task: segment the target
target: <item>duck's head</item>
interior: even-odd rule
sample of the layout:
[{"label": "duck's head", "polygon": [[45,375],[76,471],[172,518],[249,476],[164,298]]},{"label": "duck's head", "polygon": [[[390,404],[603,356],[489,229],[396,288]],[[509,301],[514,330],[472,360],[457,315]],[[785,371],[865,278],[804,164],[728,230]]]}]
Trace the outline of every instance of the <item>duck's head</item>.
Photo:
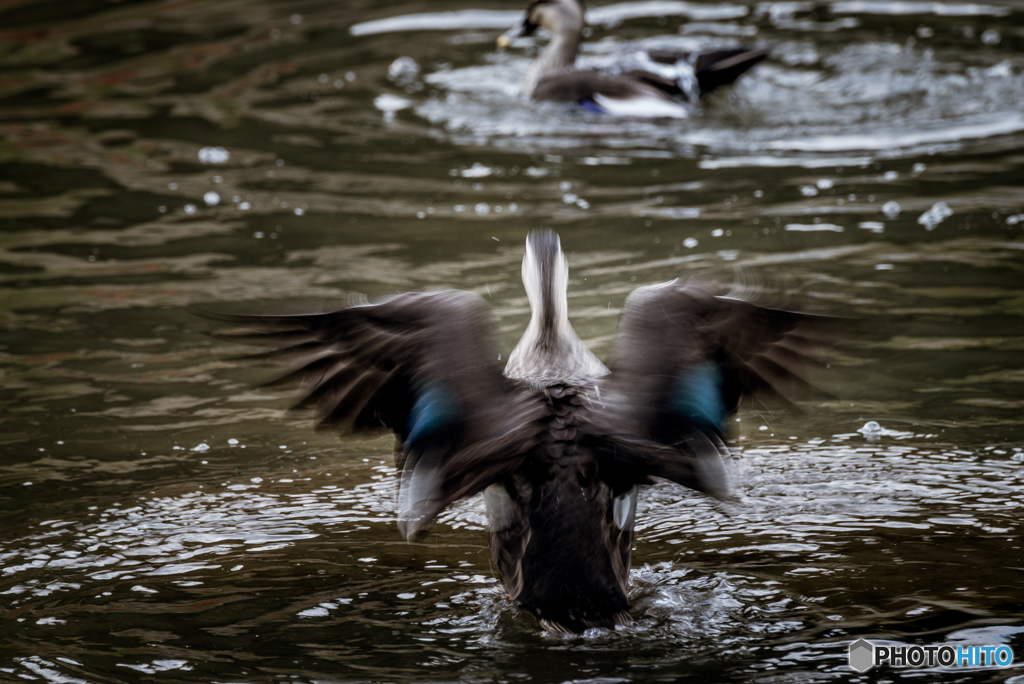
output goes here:
[{"label": "duck's head", "polygon": [[555,37],[571,37],[578,40],[585,24],[585,9],[581,0],[533,0],[518,23],[497,39],[499,47],[508,47],[516,38],[532,34],[538,28],[548,29]]}]

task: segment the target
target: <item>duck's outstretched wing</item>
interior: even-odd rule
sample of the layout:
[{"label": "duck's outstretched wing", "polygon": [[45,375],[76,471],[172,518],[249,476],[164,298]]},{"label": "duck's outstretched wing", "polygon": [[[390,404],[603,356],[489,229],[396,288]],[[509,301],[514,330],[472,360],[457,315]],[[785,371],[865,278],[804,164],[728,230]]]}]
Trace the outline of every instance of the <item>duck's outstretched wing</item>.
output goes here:
[{"label": "duck's outstretched wing", "polygon": [[302,397],[294,408],[312,408],[321,428],[345,430],[386,425],[402,442],[398,465],[402,471],[399,499],[399,528],[407,538],[426,527],[443,508],[457,499],[477,493],[515,467],[521,454],[538,440],[535,424],[540,408],[537,402],[502,375],[492,312],[481,297],[462,290],[403,294],[373,302],[321,313],[277,315],[226,314],[195,310],[196,314],[236,325],[236,329],[219,336],[271,348],[267,352],[247,357],[289,367],[293,370],[266,385],[295,387]]},{"label": "duck's outstretched wing", "polygon": [[746,301],[716,296],[701,288],[674,282],[636,289],[626,300],[614,341],[609,376],[601,382],[601,422],[613,447],[612,463],[628,478],[659,476],[719,497],[727,496],[730,482],[722,458],[726,453],[723,440],[724,425],[745,395],[792,407],[796,398],[816,390],[808,381],[809,371],[820,365],[812,356],[821,338],[813,333],[821,317],[762,307]]}]

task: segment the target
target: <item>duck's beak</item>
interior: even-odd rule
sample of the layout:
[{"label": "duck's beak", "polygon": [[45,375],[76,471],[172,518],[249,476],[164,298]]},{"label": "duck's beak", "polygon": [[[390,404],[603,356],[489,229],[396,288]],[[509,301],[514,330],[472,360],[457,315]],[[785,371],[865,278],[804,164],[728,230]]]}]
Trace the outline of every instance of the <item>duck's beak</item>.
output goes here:
[{"label": "duck's beak", "polygon": [[515,39],[524,36],[529,35],[537,29],[539,25],[529,22],[529,14],[524,14],[522,18],[516,24],[497,39],[497,45],[501,48],[506,48],[510,46]]}]

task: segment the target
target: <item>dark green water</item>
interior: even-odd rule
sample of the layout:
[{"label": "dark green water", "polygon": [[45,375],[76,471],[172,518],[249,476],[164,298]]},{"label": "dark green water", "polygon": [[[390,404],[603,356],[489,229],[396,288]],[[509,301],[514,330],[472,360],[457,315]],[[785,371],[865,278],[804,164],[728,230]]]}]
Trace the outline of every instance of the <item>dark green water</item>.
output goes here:
[{"label": "dark green water", "polygon": [[[516,100],[518,82],[541,39],[499,54],[493,41],[522,9],[517,2],[436,3],[213,1],[96,2],[0,2],[0,680],[60,682],[615,682],[1024,681],[1024,671],[849,670],[845,650],[856,637],[920,644],[1008,644],[1024,663],[1024,481],[1024,4],[906,1],[626,3],[593,7],[586,57],[634,46],[774,45],[773,56],[686,121],[619,121]],[[474,290],[491,299],[510,349],[529,312],[519,278],[523,238],[540,224],[559,230],[572,267],[570,305],[575,327],[600,354],[607,350],[619,307],[631,288],[679,277],[716,278],[744,294],[851,318],[825,382],[837,398],[807,403],[808,417],[744,410],[733,434],[742,501],[726,507],[664,482],[641,493],[631,590],[633,626],[570,638],[546,634],[504,598],[489,562],[482,502],[464,500],[447,511],[423,543],[406,544],[396,530],[391,437],[314,434],[307,418],[283,413],[288,397],[250,390],[273,371],[238,367],[225,359],[241,350],[204,335],[212,326],[183,312],[188,304],[260,308],[442,286]],[[870,439],[858,430],[869,420],[886,430]]]}]

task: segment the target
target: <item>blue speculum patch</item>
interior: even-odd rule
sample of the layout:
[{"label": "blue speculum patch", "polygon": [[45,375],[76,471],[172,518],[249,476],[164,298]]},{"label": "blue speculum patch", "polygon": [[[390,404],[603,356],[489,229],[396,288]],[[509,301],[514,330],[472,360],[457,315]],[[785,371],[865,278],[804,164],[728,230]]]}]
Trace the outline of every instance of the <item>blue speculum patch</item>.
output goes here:
[{"label": "blue speculum patch", "polygon": [[717,363],[710,361],[704,361],[686,369],[677,376],[672,389],[670,402],[671,410],[676,414],[703,429],[710,428],[717,432],[722,432],[727,412],[722,395],[724,380],[722,372]]},{"label": "blue speculum patch", "polygon": [[411,409],[407,422],[408,436],[406,440],[407,445],[413,445],[418,441],[435,433],[440,430],[449,428],[459,417],[459,412],[456,400],[450,391],[442,383],[431,382],[424,384],[419,392]]}]

